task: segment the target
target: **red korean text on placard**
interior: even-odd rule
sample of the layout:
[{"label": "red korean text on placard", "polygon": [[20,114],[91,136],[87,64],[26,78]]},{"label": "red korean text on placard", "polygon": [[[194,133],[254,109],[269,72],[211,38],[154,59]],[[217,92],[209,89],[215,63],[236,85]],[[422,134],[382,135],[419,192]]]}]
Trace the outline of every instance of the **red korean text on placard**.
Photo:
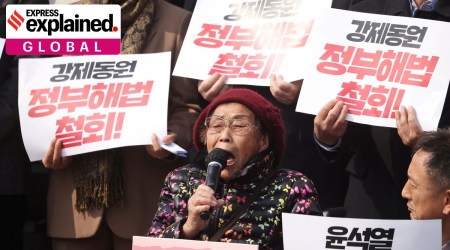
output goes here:
[{"label": "red korean text on placard", "polygon": [[284,57],[284,54],[265,54],[259,53],[255,55],[243,54],[238,55],[231,53],[228,53],[219,55],[219,60],[215,62],[212,68],[209,73],[211,75],[217,72],[230,78],[245,78],[264,79],[268,78],[272,74],[276,74],[282,61]]},{"label": "red korean text on placard", "polygon": [[325,51],[320,58],[321,62],[317,64],[316,69],[321,73],[333,75],[354,74],[358,80],[362,80],[367,76],[372,77],[381,82],[385,81],[422,87],[428,87],[429,83],[439,59],[437,56],[421,56],[414,54],[403,52],[396,52],[392,50],[384,51],[379,50],[373,51],[367,51],[363,48],[357,48],[353,46],[344,46],[332,44],[325,44]]},{"label": "red korean text on placard", "polygon": [[[31,99],[28,105],[29,107],[28,115],[32,118],[40,118],[54,114],[58,110],[63,110],[67,113],[72,113],[81,108],[87,108],[91,110],[110,108],[121,109],[119,108],[146,106],[149,100],[153,84],[153,80],[144,82],[128,83],[112,83],[108,84],[100,83],[90,85],[87,84],[80,87],[68,86],[58,86],[50,88],[30,90]],[[79,146],[83,144],[95,142],[111,140],[120,138],[123,122],[125,118],[125,112],[94,112],[93,114],[74,117],[70,116],[64,116],[56,122],[57,128],[55,137],[62,140],[64,148]]]},{"label": "red korean text on placard", "polygon": [[375,87],[369,84],[359,84],[356,82],[351,81],[342,83],[340,92],[338,93],[336,98],[343,101],[347,105],[349,114],[361,116],[369,116],[383,118],[395,118],[395,113],[399,108],[405,92],[405,90],[397,88],[388,88],[382,85]]},{"label": "red korean text on placard", "polygon": [[304,22],[286,22],[270,23],[248,26],[248,27],[236,25],[226,25],[210,24],[206,23],[202,25],[202,29],[197,35],[198,38],[194,39],[194,44],[201,47],[210,48],[230,47],[233,50],[240,50],[247,47],[258,50],[265,49],[285,49],[303,47],[305,44],[308,38],[313,25],[313,20],[309,20]]},{"label": "red korean text on placard", "polygon": [[134,107],[147,105],[153,84],[153,81],[129,83],[111,83],[107,85],[103,83],[99,83],[94,85],[85,85],[81,87],[66,86],[62,87],[58,86],[51,88],[39,89],[31,90],[31,99],[28,105],[30,108],[27,114],[32,118],[37,118],[51,115],[58,109],[64,109],[69,113],[74,112],[77,108],[88,107],[89,109],[108,108]]},{"label": "red korean text on placard", "polygon": [[125,112],[110,112],[105,114],[99,113],[95,113],[91,115],[82,115],[75,117],[65,116],[56,121],[57,127],[56,134],[56,138],[61,140],[63,144],[63,148],[75,147],[84,144],[95,142],[106,141],[113,139],[119,139],[121,134],[122,127],[125,116]]}]

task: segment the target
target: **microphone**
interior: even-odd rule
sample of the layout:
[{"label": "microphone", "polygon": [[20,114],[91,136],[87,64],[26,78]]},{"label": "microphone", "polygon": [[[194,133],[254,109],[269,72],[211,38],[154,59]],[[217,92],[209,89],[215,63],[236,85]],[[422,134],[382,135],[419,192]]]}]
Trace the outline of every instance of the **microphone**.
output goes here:
[{"label": "microphone", "polygon": [[[218,179],[220,175],[222,167],[226,165],[228,154],[225,150],[219,148],[215,148],[207,155],[205,159],[205,163],[207,163],[207,175],[206,179],[205,184],[216,192],[218,181]],[[211,211],[205,211],[201,212],[200,217],[204,220],[208,220],[212,209],[209,210]]]}]

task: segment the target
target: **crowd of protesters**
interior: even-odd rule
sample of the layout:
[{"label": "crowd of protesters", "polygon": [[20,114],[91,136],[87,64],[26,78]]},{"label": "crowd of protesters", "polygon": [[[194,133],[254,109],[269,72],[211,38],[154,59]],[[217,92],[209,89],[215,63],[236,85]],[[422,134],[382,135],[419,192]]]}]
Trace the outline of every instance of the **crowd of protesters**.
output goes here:
[{"label": "crowd of protesters", "polygon": [[[349,122],[345,120],[349,108],[341,101],[329,100],[316,116],[295,112],[296,105],[303,81],[288,82],[280,75],[273,75],[268,82],[270,87],[225,84],[226,77],[217,73],[202,81],[174,76],[170,78],[167,137],[149,137],[149,145],[110,149],[66,157],[61,156],[62,141],[54,139],[40,164],[50,170],[47,204],[47,235],[52,239],[52,249],[131,249],[132,236],[136,235],[246,243],[248,238],[262,249],[282,249],[281,226],[277,224],[267,232],[257,230],[256,224],[244,229],[237,221],[229,227],[230,231],[219,234],[220,224],[233,218],[233,214],[216,212],[218,207],[228,206],[248,208],[236,219],[252,224],[250,211],[263,215],[265,219],[272,219],[284,212],[319,215],[326,209],[344,207],[347,218],[396,219],[442,219],[442,249],[450,250],[450,131],[450,94],[448,89],[437,132],[422,132],[414,107],[401,107],[396,113],[397,128],[385,128]],[[20,128],[18,106],[18,57],[6,54],[4,49],[0,61],[0,238],[5,249],[22,249],[23,235],[31,164],[24,148]],[[195,0],[82,0],[75,4],[121,4],[122,37],[121,48],[122,54],[136,54],[172,51],[171,71],[175,64],[195,6]],[[368,13],[419,18],[450,22],[450,1],[439,0],[333,0],[332,8]],[[219,176],[228,196],[219,198],[210,187],[203,185],[206,174],[205,157],[217,147],[226,151],[225,169]],[[45,0],[4,0],[0,7],[0,37],[5,38],[7,4],[50,4]],[[188,159],[179,158],[162,148],[159,142],[166,143],[174,142],[187,149],[192,157]],[[274,186],[289,182],[289,186],[305,192],[276,193],[277,199],[267,196]],[[212,217],[222,222],[217,225],[200,218],[200,213],[213,209]],[[236,201],[245,197],[251,202],[251,192],[258,201],[247,206]],[[263,207],[278,207],[277,213],[270,215],[259,210]],[[271,202],[280,198],[291,201],[282,205]],[[253,228],[252,234],[242,237],[241,231]],[[93,192],[101,186],[107,186],[102,192]],[[180,186],[189,186],[189,192],[182,191]]]}]

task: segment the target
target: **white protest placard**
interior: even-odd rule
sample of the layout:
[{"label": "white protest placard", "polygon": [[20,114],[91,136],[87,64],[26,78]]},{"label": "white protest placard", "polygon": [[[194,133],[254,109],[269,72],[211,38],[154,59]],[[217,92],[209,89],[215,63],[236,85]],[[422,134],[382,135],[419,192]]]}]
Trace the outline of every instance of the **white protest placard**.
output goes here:
[{"label": "white protest placard", "polygon": [[20,59],[19,64],[19,106],[21,129],[25,147],[31,161],[39,160],[43,158],[52,139],[56,137],[63,141],[63,155],[72,155],[122,146],[151,144],[151,136],[153,132],[160,138],[167,134],[167,111],[170,76],[170,52],[151,54],[98,56],[79,56],[33,59]]},{"label": "white protest placard", "polygon": [[424,130],[436,130],[450,79],[450,54],[447,48],[450,41],[450,23],[413,18],[370,14],[324,8],[322,14],[317,19],[309,38],[307,48],[312,53],[308,56],[309,62],[304,66],[308,73],[305,77],[296,110],[303,113],[316,114],[328,102],[333,99],[342,100],[350,110],[346,120],[367,124],[396,128],[395,113],[401,106],[413,106],[416,110],[419,121]]},{"label": "white protest placard", "polygon": [[5,43],[5,39],[1,38],[0,39],[0,58],[1,58],[3,50]]},{"label": "white protest placard", "polygon": [[269,86],[271,74],[280,74],[288,81],[300,80],[303,75],[302,69],[298,66],[300,60],[306,60],[304,47],[310,31],[313,26],[315,17],[322,7],[331,7],[331,0],[297,0],[276,2],[272,1],[210,0],[198,0],[173,73],[174,75],[204,80],[210,75],[217,72],[228,77],[227,84],[241,84]]},{"label": "white protest placard", "polygon": [[338,249],[378,249],[401,250],[441,250],[441,220],[394,220],[339,218],[294,214],[282,213],[283,229],[283,241],[285,250],[311,249],[317,250]]},{"label": "white protest placard", "polygon": [[133,236],[132,250],[221,250],[225,249],[242,250],[258,250],[258,245],[217,242],[206,241],[188,240],[161,238],[142,237],[138,236]]}]

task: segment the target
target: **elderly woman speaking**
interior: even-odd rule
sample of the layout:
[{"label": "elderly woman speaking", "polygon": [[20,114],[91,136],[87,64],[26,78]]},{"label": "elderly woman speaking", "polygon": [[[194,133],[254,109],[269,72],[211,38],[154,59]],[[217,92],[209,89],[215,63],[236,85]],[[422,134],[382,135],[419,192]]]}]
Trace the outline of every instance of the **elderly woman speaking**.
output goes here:
[{"label": "elderly woman speaking", "polygon": [[[321,214],[316,191],[312,182],[300,172],[277,168],[285,150],[285,130],[279,110],[257,93],[246,89],[231,89],[213,100],[202,112],[196,122],[193,135],[195,145],[199,153],[193,163],[179,168],[167,175],[161,194],[159,206],[147,235],[168,238],[193,239],[251,244],[258,244],[260,249],[274,249],[282,246],[282,227],[281,212],[305,214]],[[215,179],[209,170],[210,161],[219,162],[219,166],[223,164],[219,176],[217,186],[205,185],[209,178]],[[216,160],[212,152],[220,151]],[[212,210],[211,216],[203,216]]]}]

